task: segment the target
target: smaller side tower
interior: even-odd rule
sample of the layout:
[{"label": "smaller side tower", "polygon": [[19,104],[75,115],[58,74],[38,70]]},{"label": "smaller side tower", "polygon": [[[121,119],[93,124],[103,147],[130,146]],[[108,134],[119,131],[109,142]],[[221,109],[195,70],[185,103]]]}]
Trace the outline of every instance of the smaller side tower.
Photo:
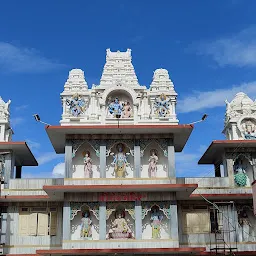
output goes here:
[{"label": "smaller side tower", "polygon": [[2,98],[0,96],[0,142],[7,142],[12,140],[12,136],[13,132],[10,126],[10,112],[9,108],[11,101],[11,100],[6,101],[8,102],[4,102]]},{"label": "smaller side tower", "polygon": [[234,99],[230,102],[226,101],[226,110],[224,128],[223,132],[228,140],[244,140],[242,139],[251,140],[256,140],[256,102],[251,99],[243,92],[240,92],[235,95]]}]

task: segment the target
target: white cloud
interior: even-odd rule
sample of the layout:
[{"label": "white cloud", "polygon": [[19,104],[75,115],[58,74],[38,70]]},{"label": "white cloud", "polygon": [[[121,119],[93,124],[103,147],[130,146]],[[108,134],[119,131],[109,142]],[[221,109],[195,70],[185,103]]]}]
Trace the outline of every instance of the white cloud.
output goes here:
[{"label": "white cloud", "polygon": [[255,98],[256,96],[256,81],[252,81],[254,82],[247,83],[243,83],[243,84],[224,89],[220,89],[209,91],[197,91],[186,97],[180,100],[179,101],[177,107],[177,112],[184,113],[185,113],[217,107],[224,107],[225,105],[225,100],[228,99],[229,101],[233,99],[236,93],[237,93],[241,91],[248,94],[250,98]]},{"label": "white cloud", "polygon": [[34,49],[30,48],[26,48],[18,47],[12,44],[4,42],[0,42],[0,70],[7,72],[26,73],[31,73],[46,72],[55,69],[63,67],[64,65],[55,62],[40,55],[39,52]]},{"label": "white cloud", "polygon": [[28,108],[28,105],[22,105],[15,107],[16,112],[17,111],[20,111],[25,109]]},{"label": "white cloud", "polygon": [[54,178],[60,178],[64,177],[65,173],[65,164],[66,163],[63,162],[59,163],[53,168],[52,175]]},{"label": "white cloud", "polygon": [[24,140],[26,141],[30,148],[31,149],[39,149],[41,145],[40,144],[40,143],[33,141],[29,139]]},{"label": "white cloud", "polygon": [[200,145],[197,152],[193,153],[186,153],[182,152],[180,153],[176,153],[175,157],[176,159],[176,173],[178,177],[207,177],[212,176],[214,172],[212,168],[208,166],[198,165],[198,161],[201,157],[207,147],[204,145]]},{"label": "white cloud", "polygon": [[39,164],[40,165],[50,162],[55,159],[57,159],[63,157],[63,155],[57,154],[54,152],[46,152],[42,154],[38,157],[37,156],[37,160]]},{"label": "white cloud", "polygon": [[11,118],[10,123],[11,121],[11,124],[13,127],[18,125],[24,122],[25,119],[21,117],[14,117],[16,118]]},{"label": "white cloud", "polygon": [[206,42],[200,43],[197,47],[197,53],[201,55],[206,55],[212,57],[215,62],[221,66],[232,65],[240,67],[251,66],[256,66],[256,26],[251,27],[243,30],[237,34],[228,37],[224,37],[211,42]]}]

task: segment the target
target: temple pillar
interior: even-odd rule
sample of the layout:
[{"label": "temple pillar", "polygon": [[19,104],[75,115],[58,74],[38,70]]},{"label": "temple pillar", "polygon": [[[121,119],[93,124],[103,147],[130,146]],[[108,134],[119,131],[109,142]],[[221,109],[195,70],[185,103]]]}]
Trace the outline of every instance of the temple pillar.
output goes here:
[{"label": "temple pillar", "polygon": [[102,240],[106,240],[106,231],[107,233],[106,228],[106,202],[100,202],[99,211],[99,239]]},{"label": "temple pillar", "polygon": [[169,139],[168,142],[168,177],[174,178],[176,177],[175,162],[175,151],[172,139]]},{"label": "temple pillar", "polygon": [[21,178],[22,170],[22,166],[16,166],[16,172],[15,177],[16,179],[20,179]]},{"label": "temple pillar", "polygon": [[135,238],[138,240],[142,239],[142,210],[141,201],[135,201]]},{"label": "temple pillar", "polygon": [[5,167],[4,174],[4,187],[5,189],[9,188],[9,183],[11,178],[12,180],[14,177],[14,170],[15,158],[13,153],[8,153],[10,154],[6,154],[5,156],[4,169]]},{"label": "temple pillar", "polygon": [[220,164],[214,164],[215,176],[216,177],[221,177],[221,175]]},{"label": "temple pillar", "polygon": [[71,212],[70,206],[70,202],[68,201],[64,201],[63,210],[63,240],[70,240],[71,238],[71,232],[70,215],[70,210]]},{"label": "temple pillar", "polygon": [[140,178],[141,176],[141,163],[140,146],[140,142],[139,140],[135,140],[134,151],[134,178]]},{"label": "temple pillar", "polygon": [[100,149],[100,178],[106,178],[106,142],[105,140],[101,140]]},{"label": "temple pillar", "polygon": [[234,177],[234,162],[232,156],[233,155],[229,155],[225,154],[224,158],[224,162],[223,162],[225,169],[224,168],[225,173],[226,174],[224,175],[229,177],[229,185],[230,187],[234,187],[235,186]]},{"label": "temple pillar", "polygon": [[73,171],[72,164],[72,156],[73,158],[72,153],[73,153],[72,150],[72,142],[71,140],[67,140],[66,142],[65,149],[65,178],[72,178]]},{"label": "temple pillar", "polygon": [[178,228],[177,205],[177,201],[171,201],[170,208],[170,215],[171,217],[169,221],[170,225],[170,238],[176,242],[179,242],[179,235]]}]

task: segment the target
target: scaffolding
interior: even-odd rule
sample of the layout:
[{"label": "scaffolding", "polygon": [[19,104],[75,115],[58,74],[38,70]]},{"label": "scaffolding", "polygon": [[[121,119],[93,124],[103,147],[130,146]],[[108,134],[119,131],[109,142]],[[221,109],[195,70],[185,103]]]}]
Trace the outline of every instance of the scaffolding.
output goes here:
[{"label": "scaffolding", "polygon": [[231,202],[214,202],[210,208],[212,215],[211,223],[212,221],[212,227],[210,235],[210,249],[211,255],[236,255],[237,249],[237,228],[236,221],[237,217],[234,202],[230,201]]}]

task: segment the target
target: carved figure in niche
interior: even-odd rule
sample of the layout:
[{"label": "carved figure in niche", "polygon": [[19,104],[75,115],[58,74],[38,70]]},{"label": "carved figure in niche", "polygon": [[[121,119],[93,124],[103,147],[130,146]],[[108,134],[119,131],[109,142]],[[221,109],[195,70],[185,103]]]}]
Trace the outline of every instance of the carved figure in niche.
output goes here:
[{"label": "carved figure in niche", "polygon": [[163,218],[163,216],[159,210],[160,209],[156,206],[153,206],[151,209],[151,216],[150,220],[153,222],[151,222],[152,230],[152,237],[153,239],[157,239],[161,238],[161,222]]},{"label": "carved figure in niche", "polygon": [[81,238],[87,239],[91,239],[92,237],[92,229],[91,231],[92,222],[90,218],[90,212],[87,210],[83,212],[82,211],[81,227]]},{"label": "carved figure in niche", "polygon": [[157,151],[156,149],[152,149],[151,151],[150,149],[150,157],[148,161],[149,161],[148,172],[149,177],[156,177],[157,169],[157,164],[158,160]]},{"label": "carved figure in niche", "polygon": [[126,100],[123,104],[123,109],[122,107],[123,113],[122,117],[125,118],[130,118],[132,115],[132,111],[130,103],[127,101]]},{"label": "carved figure in niche", "polygon": [[93,174],[92,169],[92,159],[90,157],[90,153],[89,151],[85,151],[83,154],[84,170],[84,174],[85,178],[92,178]]},{"label": "carved figure in niche", "polygon": [[120,143],[116,145],[117,153],[113,156],[114,158],[113,162],[110,164],[114,165],[114,172],[111,174],[117,178],[123,178],[128,175],[127,171],[126,170],[126,166],[129,165],[128,160],[127,162],[126,156],[124,151],[125,147],[124,144]]},{"label": "carved figure in niche", "polygon": [[125,219],[125,211],[120,211],[120,210],[115,212],[115,219],[113,223],[112,222],[112,227],[109,231],[108,238],[111,239],[118,239],[133,238],[131,229],[129,227],[126,220]]},{"label": "carved figure in niche", "polygon": [[250,231],[250,227],[252,226],[250,222],[247,214],[245,210],[244,210],[240,213],[239,218],[239,224],[241,228],[241,232],[239,232],[239,236],[240,236],[239,238],[240,242],[249,242]]},{"label": "carved figure in niche", "polygon": [[109,104],[108,109],[110,114],[114,117],[119,117],[117,116],[121,117],[122,113],[122,109],[123,107],[118,98],[117,97]]},{"label": "carved figure in niche", "polygon": [[156,111],[157,116],[161,117],[165,117],[169,114],[170,102],[169,104],[170,99],[168,99],[166,95],[163,93],[157,98],[156,99],[154,103],[155,113]]},{"label": "carved figure in niche", "polygon": [[244,131],[244,135],[245,139],[250,140],[254,140],[256,139],[255,124],[251,121],[250,120],[246,121],[243,125]]},{"label": "carved figure in niche", "polygon": [[86,108],[86,103],[84,99],[77,93],[73,95],[71,99],[66,99],[66,106],[67,104],[70,108],[71,114],[76,117],[85,112]]},{"label": "carved figure in niche", "polygon": [[234,167],[235,167],[235,170],[236,174],[234,176],[235,183],[239,186],[242,187],[250,185],[249,177],[247,176],[246,171],[243,166],[242,160],[238,159],[237,162]]}]

